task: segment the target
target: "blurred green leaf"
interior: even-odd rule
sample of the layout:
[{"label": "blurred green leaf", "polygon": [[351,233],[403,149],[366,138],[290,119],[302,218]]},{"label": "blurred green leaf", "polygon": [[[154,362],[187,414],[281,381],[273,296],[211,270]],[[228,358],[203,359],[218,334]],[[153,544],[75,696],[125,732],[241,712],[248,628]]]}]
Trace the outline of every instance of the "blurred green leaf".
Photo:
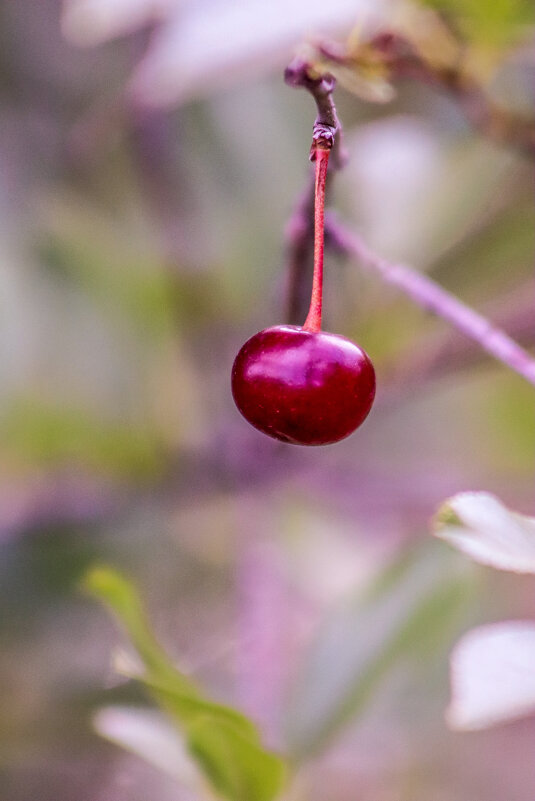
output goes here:
[{"label": "blurred green leaf", "polygon": [[174,333],[174,284],[172,276],[152,243],[145,242],[136,230],[124,230],[124,221],[111,219],[81,197],[58,194],[48,200],[44,222],[45,228],[40,246],[42,260],[55,274],[76,284],[114,314],[118,311],[125,316],[146,336],[161,338]]},{"label": "blurred green leaf", "polygon": [[212,719],[212,723],[217,718],[217,725],[229,726],[239,734],[255,743],[260,743],[257,729],[251,721],[233,708],[212,702],[203,698],[192,683],[187,690],[181,690],[175,676],[170,680],[161,680],[148,676],[143,676],[139,678],[149,690],[159,697],[167,709],[183,722],[196,721],[199,717],[206,716]]},{"label": "blurred green leaf", "polygon": [[[533,409],[533,387],[516,380],[516,375],[503,375],[501,382],[492,381],[492,391],[488,393],[489,418],[496,436],[492,438],[493,454],[496,463],[502,470],[507,469],[519,471],[527,470],[529,475],[533,473],[533,457],[535,453],[535,431]],[[531,289],[527,286],[526,291],[531,293]]]},{"label": "blurred green leaf", "polygon": [[179,725],[184,734],[188,749],[213,787],[222,797],[231,801],[271,801],[281,789],[285,779],[285,767],[282,759],[262,748],[256,727],[244,716],[234,709],[208,700],[191,680],[175,668],[153,635],[138,594],[130,582],[111,568],[104,566],[91,569],[84,580],[86,590],[109,607],[124,627],[143,665],[143,673],[135,676],[146,686],[158,703]]},{"label": "blurred green leaf", "polygon": [[456,28],[467,37],[469,41],[491,45],[501,45],[516,37],[523,27],[534,22],[533,4],[528,0],[423,0],[423,4],[428,5],[446,14],[453,22]]},{"label": "blurred green leaf", "polygon": [[105,604],[116,617],[125,630],[149,675],[155,675],[159,681],[175,680],[181,691],[192,696],[198,693],[192,682],[176,670],[153,635],[140,598],[132,584],[118,572],[106,566],[94,566],[86,574],[83,580],[83,588],[98,600]]},{"label": "blurred green leaf", "polygon": [[54,465],[59,463],[78,462],[97,470],[127,476],[147,476],[157,472],[161,463],[161,455],[156,436],[140,427],[99,420],[82,409],[69,407],[55,407],[34,399],[20,399],[13,402],[3,415],[0,425],[5,450],[12,449],[18,457],[33,463]]},{"label": "blurred green leaf", "polygon": [[322,749],[371,700],[381,681],[397,666],[411,659],[429,659],[439,647],[444,647],[466,604],[470,586],[466,573],[459,564],[426,549],[417,549],[414,553],[404,554],[380,575],[364,596],[350,598],[327,619],[312,647],[302,673],[299,677],[287,724],[290,752],[299,760]]},{"label": "blurred green leaf", "polygon": [[216,726],[210,715],[203,716],[199,715],[191,725],[188,732],[188,743],[190,751],[196,758],[215,789],[225,797],[242,801],[269,801],[277,796],[283,785],[285,773],[283,762],[275,754],[267,752],[229,723],[219,719]]}]

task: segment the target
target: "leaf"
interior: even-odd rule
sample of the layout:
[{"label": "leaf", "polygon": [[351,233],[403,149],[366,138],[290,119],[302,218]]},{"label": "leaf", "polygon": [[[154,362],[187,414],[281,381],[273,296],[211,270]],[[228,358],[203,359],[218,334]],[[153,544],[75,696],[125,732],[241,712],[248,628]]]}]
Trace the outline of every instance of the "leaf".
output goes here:
[{"label": "leaf", "polygon": [[452,701],[447,712],[447,721],[452,728],[460,730],[475,730],[482,729],[535,712],[535,622],[514,621],[482,626],[468,632],[457,644],[451,656]]},{"label": "leaf", "polygon": [[440,509],[435,520],[435,535],[444,540],[479,563],[499,569],[520,573],[535,573],[535,519],[510,511],[493,495],[483,492],[469,492],[456,495],[445,503]]},{"label": "leaf", "polygon": [[199,717],[189,729],[188,740],[189,750],[196,758],[214,787],[226,797],[243,800],[268,801],[277,796],[284,782],[285,770],[282,762],[276,755],[265,752],[228,722],[220,721],[216,727],[209,716]]},{"label": "leaf", "polygon": [[429,5],[440,11],[444,12],[453,23],[454,27],[461,31],[469,40],[487,45],[506,45],[512,40],[521,35],[525,26],[533,24],[533,4],[528,0],[423,0],[424,4]]},{"label": "leaf", "polygon": [[194,684],[176,670],[153,635],[138,594],[131,583],[121,574],[106,566],[94,566],[88,571],[83,582],[84,589],[96,598],[107,605],[124,627],[148,674],[176,681],[184,693],[194,695],[198,692]]},{"label": "leaf", "polygon": [[137,426],[103,420],[98,418],[82,408],[44,402],[40,399],[29,397],[14,398],[4,413],[0,430],[5,450],[9,448],[32,464],[44,465],[55,465],[75,462],[88,466],[96,471],[116,476],[147,477],[158,473],[162,462],[161,446],[154,431]]},{"label": "leaf", "polygon": [[176,730],[162,714],[152,709],[116,706],[109,706],[99,710],[94,717],[93,723],[96,731],[103,737],[144,759],[148,763],[194,790],[199,791],[202,779],[193,761],[186,751],[183,739]]},{"label": "leaf", "polygon": [[143,669],[140,673],[123,659],[122,664],[127,673],[143,683],[160,706],[175,720],[183,734],[189,751],[215,791],[230,801],[270,801],[275,798],[285,782],[286,770],[282,758],[262,748],[256,727],[248,718],[230,707],[216,703],[205,697],[194,682],[175,668],[153,635],[139,596],[130,582],[117,572],[106,566],[91,569],[84,580],[85,589],[108,606],[124,627],[141,661]]},{"label": "leaf", "polygon": [[167,709],[183,722],[195,721],[199,718],[209,718],[212,725],[218,725],[231,728],[241,736],[256,744],[260,743],[257,729],[251,721],[233,708],[204,699],[196,694],[186,694],[177,686],[175,681],[161,681],[145,675],[138,678],[142,682],[160,698]]},{"label": "leaf", "polygon": [[360,712],[392,669],[407,660],[429,658],[443,642],[466,602],[469,585],[457,562],[448,564],[446,560],[424,550],[404,555],[381,574],[364,597],[350,598],[328,618],[313,645],[304,669],[297,682],[294,700],[289,716],[288,735],[290,751],[299,760],[324,748],[339,730]]}]

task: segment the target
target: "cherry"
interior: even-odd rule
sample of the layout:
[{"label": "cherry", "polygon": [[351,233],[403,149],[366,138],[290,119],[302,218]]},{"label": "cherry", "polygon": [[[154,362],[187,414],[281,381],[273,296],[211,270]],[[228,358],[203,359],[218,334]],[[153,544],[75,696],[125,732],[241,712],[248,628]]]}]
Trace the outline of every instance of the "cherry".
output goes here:
[{"label": "cherry", "polygon": [[359,346],[342,336],[321,331],[324,209],[325,182],[329,152],[318,147],[316,154],[314,276],[310,309],[303,327],[284,325],[268,328],[251,337],[243,346],[235,359],[232,371],[232,394],[239,411],[256,428],[276,439],[302,445],[321,445],[337,442],[352,433],[367,417],[375,397],[375,372],[369,357]]},{"label": "cherry", "polygon": [[248,340],[238,353],[232,371],[232,391],[235,402],[242,415],[256,428],[277,439],[303,445],[318,445],[336,442],[351,434],[364,420],[369,413],[375,394],[375,373],[371,362],[364,351],[345,337],[325,332],[312,332],[296,326],[281,325],[263,330]]}]

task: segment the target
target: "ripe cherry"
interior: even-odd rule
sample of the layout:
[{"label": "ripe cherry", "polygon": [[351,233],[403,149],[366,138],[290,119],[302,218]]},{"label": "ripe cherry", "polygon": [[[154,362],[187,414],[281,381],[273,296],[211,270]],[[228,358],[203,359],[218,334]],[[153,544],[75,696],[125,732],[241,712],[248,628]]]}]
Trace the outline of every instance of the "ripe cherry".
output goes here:
[{"label": "ripe cherry", "polygon": [[283,441],[304,445],[319,445],[337,442],[352,433],[368,415],[375,396],[375,372],[369,357],[359,346],[342,336],[321,331],[323,252],[323,217],[325,182],[329,152],[318,148],[316,157],[314,277],[310,310],[303,327],[283,325],[265,329],[248,340],[237,354],[232,371],[232,393],[239,411],[255,427],[270,436]]},{"label": "ripe cherry", "polygon": [[256,428],[277,439],[303,445],[318,445],[336,442],[351,434],[364,420],[369,413],[375,394],[375,378],[374,369],[366,353],[350,340],[332,333],[308,331],[296,326],[276,326],[260,332],[247,341],[238,354],[232,370],[232,391],[235,402],[242,415]]}]

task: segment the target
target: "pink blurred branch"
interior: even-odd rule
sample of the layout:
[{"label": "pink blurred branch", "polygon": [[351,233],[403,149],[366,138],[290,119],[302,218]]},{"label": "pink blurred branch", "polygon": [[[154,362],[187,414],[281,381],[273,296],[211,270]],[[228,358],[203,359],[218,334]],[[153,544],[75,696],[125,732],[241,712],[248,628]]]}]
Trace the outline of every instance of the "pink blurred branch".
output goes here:
[{"label": "pink blurred branch", "polygon": [[480,345],[482,349],[520,375],[535,386],[535,360],[529,353],[502,330],[494,325],[486,318],[445,290],[427,276],[406,265],[391,263],[374,253],[362,240],[358,235],[330,217],[326,222],[326,235],[331,246],[356,259],[364,266],[378,272],[384,280],[395,286],[411,298],[415,303],[445,320]]}]

